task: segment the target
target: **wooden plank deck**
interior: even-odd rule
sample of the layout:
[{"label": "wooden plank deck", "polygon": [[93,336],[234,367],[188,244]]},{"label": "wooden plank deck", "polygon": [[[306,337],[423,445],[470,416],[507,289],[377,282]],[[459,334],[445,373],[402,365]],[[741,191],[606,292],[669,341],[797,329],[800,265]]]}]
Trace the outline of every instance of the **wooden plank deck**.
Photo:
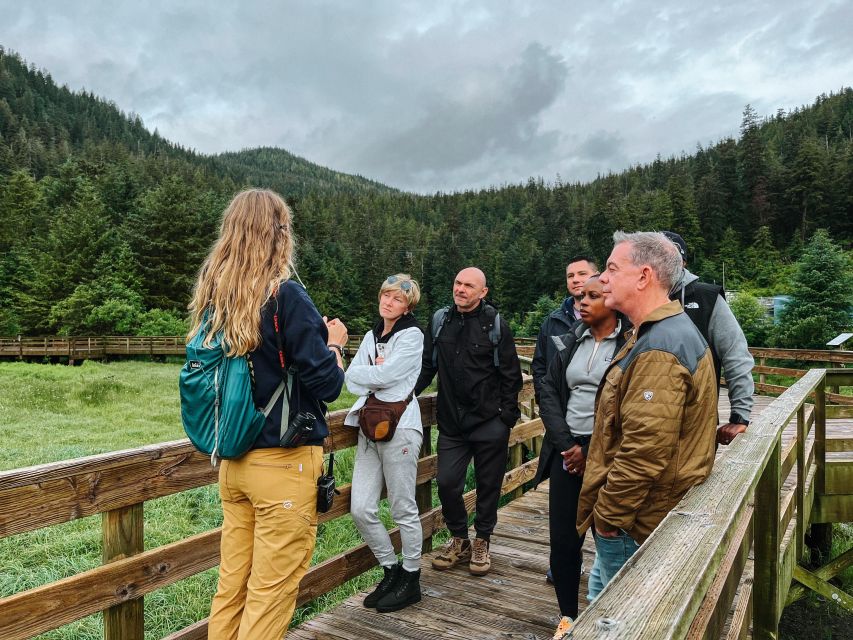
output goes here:
[{"label": "wooden plank deck", "polygon": [[[548,502],[548,482],[501,508],[491,544],[492,570],[484,577],[472,577],[465,566],[442,572],[433,570],[429,564],[434,552],[423,557],[421,582],[423,598],[420,603],[393,613],[378,613],[361,605],[366,592],[353,596],[336,607],[305,622],[288,633],[287,638],[302,640],[364,639],[435,640],[505,639],[548,640],[560,618],[553,587],[543,579],[549,563]],[[731,607],[728,618],[745,615],[753,578],[751,552],[739,588]],[[593,537],[587,534],[583,548],[585,569],[580,588],[580,610],[586,607],[587,573],[593,562],[595,551]],[[853,419],[827,421],[827,437],[849,437]],[[721,421],[726,420],[730,412],[724,388],[720,395],[719,412]],[[758,415],[774,398],[756,395],[753,415]],[[797,428],[794,423],[783,435],[783,449]],[[719,447],[718,456],[725,455],[726,447]],[[727,638],[728,625],[722,637]]]},{"label": "wooden plank deck", "polygon": [[[380,614],[361,605],[366,592],[352,597],[334,609],[319,615],[291,631],[287,637],[296,639],[373,638],[426,640],[488,638],[516,638],[530,640],[550,638],[559,619],[553,587],[545,582],[544,576],[548,566],[548,496],[546,483],[537,490],[529,492],[501,509],[491,544],[492,569],[486,577],[470,576],[466,566],[441,572],[431,569],[430,561],[435,552],[423,557],[421,583],[423,597],[422,602],[397,612]],[[591,566],[593,547],[591,542],[585,552],[587,565]]]}]

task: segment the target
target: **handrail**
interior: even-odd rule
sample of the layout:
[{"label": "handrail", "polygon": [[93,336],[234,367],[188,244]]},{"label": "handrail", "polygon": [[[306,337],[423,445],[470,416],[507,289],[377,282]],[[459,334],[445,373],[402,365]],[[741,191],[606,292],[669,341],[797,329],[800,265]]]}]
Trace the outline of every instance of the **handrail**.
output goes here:
[{"label": "handrail", "polygon": [[[603,629],[622,639],[719,637],[752,544],[755,552],[753,592],[741,594],[743,608],[752,605],[754,638],[777,638],[779,619],[796,563],[804,553],[804,532],[815,495],[819,495],[825,485],[825,384],[851,385],[849,371],[814,369],[807,373],[760,414],[717,461],[708,481],[690,490],[592,604],[578,618],[571,637],[581,639],[601,638]],[[782,432],[791,421],[796,420],[796,485],[793,497],[783,494]],[[806,418],[806,401],[813,393],[815,400],[813,421]],[[810,424],[814,424],[814,449],[807,451]],[[741,614],[740,624],[749,625],[749,617]],[[792,508],[781,508],[793,499]]]},{"label": "handrail", "polygon": [[796,349],[785,349],[750,347],[749,350],[755,358],[761,359],[764,358],[805,362],[814,362],[844,364],[849,364],[853,363],[853,351],[847,350],[818,350]]},{"label": "handrail", "polygon": [[[67,357],[71,359],[102,358],[113,355],[183,355],[185,336],[58,336],[16,337],[0,337],[0,357]],[[853,363],[853,351],[781,349],[749,347],[757,363],[755,372],[760,374],[760,383],[765,384],[764,375],[773,371],[763,369],[768,358],[773,359],[812,363],[831,363],[844,365]],[[515,340],[520,355],[532,357],[536,338],[516,336]],[[348,353],[355,353],[363,336],[351,334],[347,347]],[[780,390],[768,388],[772,393]],[[781,375],[797,375],[792,372]]]}]

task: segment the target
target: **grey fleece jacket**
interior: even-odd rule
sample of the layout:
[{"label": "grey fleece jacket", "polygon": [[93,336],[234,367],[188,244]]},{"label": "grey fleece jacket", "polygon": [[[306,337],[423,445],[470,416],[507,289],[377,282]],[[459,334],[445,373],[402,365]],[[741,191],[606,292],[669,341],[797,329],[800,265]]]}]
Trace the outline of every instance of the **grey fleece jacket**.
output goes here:
[{"label": "grey fleece jacket", "polygon": [[[726,381],[731,411],[749,421],[753,403],[754,383],[751,372],[754,365],[754,360],[748,349],[748,345],[744,334],[729,306],[723,298],[718,296],[710,317],[706,339],[711,349],[718,355]],[[682,279],[673,289],[671,298],[678,297],[685,307],[685,288],[699,277],[689,272],[685,267]]]}]

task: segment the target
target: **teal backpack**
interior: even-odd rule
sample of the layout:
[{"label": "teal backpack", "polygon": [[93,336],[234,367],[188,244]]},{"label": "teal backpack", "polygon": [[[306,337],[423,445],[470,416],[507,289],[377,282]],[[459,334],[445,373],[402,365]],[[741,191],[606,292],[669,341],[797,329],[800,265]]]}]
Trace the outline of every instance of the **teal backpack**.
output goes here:
[{"label": "teal backpack", "polygon": [[[216,466],[220,458],[236,458],[246,453],[258,437],[270,412],[286,387],[284,379],[278,386],[266,407],[261,411],[254,405],[251,361],[245,356],[227,357],[221,331],[214,336],[208,348],[203,343],[208,335],[206,316],[201,328],[186,346],[186,362],[181,370],[179,380],[182,424],[189,439],[200,452],[210,455],[212,465]],[[284,393],[285,405],[282,412],[282,424],[289,413],[288,393]]]}]

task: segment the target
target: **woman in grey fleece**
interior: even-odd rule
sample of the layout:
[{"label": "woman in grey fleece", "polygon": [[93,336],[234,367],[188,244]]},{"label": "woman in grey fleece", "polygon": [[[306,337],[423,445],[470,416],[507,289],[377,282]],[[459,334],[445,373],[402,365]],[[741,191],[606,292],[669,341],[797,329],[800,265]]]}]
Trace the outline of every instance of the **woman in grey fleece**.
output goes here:
[{"label": "woman in grey fleece", "polygon": [[[372,442],[359,432],[351,495],[351,514],[357,527],[384,570],[384,577],[375,590],[364,599],[364,606],[387,612],[398,610],[421,600],[419,580],[422,532],[415,495],[418,459],[423,435],[418,401],[412,398],[400,420],[393,438],[386,442]],[[378,400],[393,402],[410,398],[420,372],[424,334],[411,313],[420,299],[419,285],[406,274],[395,274],[384,281],[379,292],[379,320],[371,332],[367,333],[346,372],[346,383],[349,391],[360,396],[346,417],[345,424],[358,428],[358,411],[364,404],[369,394],[375,394]],[[398,563],[389,535],[378,514],[383,484],[386,488],[392,515],[400,530],[402,545],[402,563]]]}]

